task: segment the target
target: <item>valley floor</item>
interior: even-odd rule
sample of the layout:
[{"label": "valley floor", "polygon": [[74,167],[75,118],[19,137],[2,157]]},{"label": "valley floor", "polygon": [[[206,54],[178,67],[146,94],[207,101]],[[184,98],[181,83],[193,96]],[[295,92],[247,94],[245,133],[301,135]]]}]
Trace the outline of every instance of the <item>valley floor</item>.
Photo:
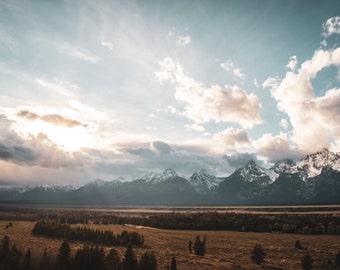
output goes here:
[{"label": "valley floor", "polygon": [[[218,270],[227,269],[302,269],[301,264],[301,260],[304,254],[310,253],[314,261],[313,269],[325,269],[323,262],[329,259],[334,262],[336,254],[340,251],[340,235],[306,235],[271,233],[261,233],[218,231],[196,231],[162,230],[158,229],[134,226],[118,225],[88,225],[89,227],[104,230],[111,230],[116,233],[126,230],[138,231],[144,235],[145,239],[145,244],[142,248],[134,247],[134,251],[138,257],[146,251],[154,251],[158,262],[158,269],[167,269],[174,255],[177,261],[177,269],[183,270],[196,269]],[[33,236],[31,232],[35,222],[29,222],[13,221],[13,227],[5,228],[9,221],[0,221],[0,238],[3,239],[4,235],[8,235],[12,242],[24,250],[30,248],[33,255],[36,254],[42,254],[45,247],[49,255],[56,255],[62,241],[61,239],[57,239]],[[203,236],[207,236],[206,249],[206,254],[203,258],[188,253],[188,244],[189,240],[194,241],[197,235]],[[264,266],[257,266],[250,259],[252,247],[259,242],[264,248],[267,254],[266,260]],[[84,243],[71,241],[70,244],[73,250],[82,247]],[[299,250],[295,248],[296,239],[300,241],[305,250]],[[122,247],[115,247],[122,258],[126,249]],[[112,247],[105,247],[108,250]]]}]

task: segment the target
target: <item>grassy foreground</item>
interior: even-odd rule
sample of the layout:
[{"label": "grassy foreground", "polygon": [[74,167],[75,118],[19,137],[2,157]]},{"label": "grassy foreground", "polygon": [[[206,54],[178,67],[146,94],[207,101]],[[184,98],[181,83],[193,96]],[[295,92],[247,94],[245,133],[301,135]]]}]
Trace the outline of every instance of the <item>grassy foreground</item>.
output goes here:
[{"label": "grassy foreground", "polygon": [[[330,259],[334,262],[335,256],[340,249],[340,235],[307,235],[264,233],[236,232],[222,231],[185,231],[163,230],[151,228],[139,227],[133,227],[121,225],[89,225],[89,227],[104,230],[112,230],[116,233],[126,230],[137,231],[143,234],[145,238],[145,244],[142,248],[134,247],[135,253],[139,256],[146,251],[154,251],[158,262],[158,269],[167,269],[172,257],[176,255],[177,265],[177,269],[212,269],[216,270],[229,269],[302,269],[301,264],[301,259],[303,255],[307,253],[311,254],[314,260],[314,269],[324,269],[323,261]],[[45,247],[50,255],[56,254],[62,240],[37,236],[33,236],[31,232],[35,222],[14,222],[12,227],[5,229],[6,225],[9,221],[0,221],[0,238],[3,239],[4,235],[8,235],[13,243],[23,249],[31,248],[32,254],[42,254]],[[203,258],[188,253],[188,244],[189,240],[194,241],[196,235],[207,236],[206,250],[206,254]],[[257,266],[250,259],[250,254],[253,246],[259,242],[265,249],[267,253],[266,261],[264,266]],[[74,250],[83,246],[83,242],[70,242],[71,248]],[[295,248],[295,240],[299,240],[306,250],[299,250]],[[118,251],[120,256],[123,257],[125,251],[125,247],[115,247]]]}]

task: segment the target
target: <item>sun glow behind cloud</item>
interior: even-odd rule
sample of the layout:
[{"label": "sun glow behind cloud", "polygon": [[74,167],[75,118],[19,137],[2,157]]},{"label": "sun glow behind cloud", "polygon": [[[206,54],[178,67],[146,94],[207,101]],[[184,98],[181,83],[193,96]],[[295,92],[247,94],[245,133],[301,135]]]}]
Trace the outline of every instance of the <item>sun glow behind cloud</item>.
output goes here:
[{"label": "sun glow behind cloud", "polygon": [[86,129],[86,127],[80,126],[72,127],[56,126],[52,124],[44,122],[40,120],[36,120],[28,124],[23,122],[15,124],[13,128],[22,138],[27,139],[31,137],[38,137],[39,134],[45,134],[47,137],[49,139],[44,142],[47,144],[52,143],[56,145],[60,150],[69,151],[76,151],[82,148],[98,147],[101,143],[98,139],[94,138]]}]

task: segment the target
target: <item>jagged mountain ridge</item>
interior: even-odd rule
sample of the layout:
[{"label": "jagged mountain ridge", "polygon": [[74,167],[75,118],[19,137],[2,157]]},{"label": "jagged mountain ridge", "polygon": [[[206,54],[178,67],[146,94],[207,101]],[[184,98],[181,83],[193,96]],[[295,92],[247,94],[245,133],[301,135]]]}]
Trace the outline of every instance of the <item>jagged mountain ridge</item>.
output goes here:
[{"label": "jagged mountain ridge", "polygon": [[295,163],[290,160],[282,160],[275,163],[273,167],[266,169],[259,166],[254,160],[250,160],[245,166],[235,170],[229,177],[218,178],[203,170],[196,172],[189,178],[181,177],[173,169],[167,169],[160,173],[149,173],[133,181],[129,182],[121,178],[108,181],[97,179],[79,188],[69,186],[65,187],[48,186],[16,188],[0,190],[0,202],[41,203],[59,204],[116,205],[172,205],[195,204],[259,204],[264,203],[268,204],[325,203],[340,203],[340,199],[338,195],[340,191],[340,155],[324,149],[321,151],[310,155]]},{"label": "jagged mountain ridge", "polygon": [[202,194],[206,194],[212,191],[218,186],[219,182],[217,178],[206,171],[204,170],[200,170],[202,171],[196,172],[188,179],[189,183],[193,186],[198,193]]}]

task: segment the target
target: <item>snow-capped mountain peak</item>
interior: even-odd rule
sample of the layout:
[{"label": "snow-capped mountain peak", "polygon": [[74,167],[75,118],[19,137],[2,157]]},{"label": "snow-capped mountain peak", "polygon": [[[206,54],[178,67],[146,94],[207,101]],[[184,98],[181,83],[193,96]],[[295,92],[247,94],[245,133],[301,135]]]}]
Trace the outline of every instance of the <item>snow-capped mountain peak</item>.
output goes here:
[{"label": "snow-capped mountain peak", "polygon": [[254,160],[251,159],[246,165],[246,166],[240,169],[240,174],[246,182],[253,182],[257,180],[257,178],[268,176],[263,168],[259,167]]},{"label": "snow-capped mountain peak", "polygon": [[293,169],[297,172],[303,172],[306,174],[306,178],[310,178],[314,177],[318,175],[322,172],[322,168],[326,167],[330,167],[335,170],[340,171],[340,157],[339,153],[335,153],[331,152],[327,149],[322,149],[322,150],[313,154],[308,155],[308,156],[296,163],[296,165]]},{"label": "snow-capped mountain peak", "polygon": [[190,184],[194,187],[197,192],[202,193],[206,193],[218,186],[218,182],[216,177],[212,175],[211,175],[206,171],[202,169],[201,171],[197,172],[194,173],[188,180]]},{"label": "snow-capped mountain peak", "polygon": [[117,187],[121,185],[122,183],[126,182],[125,178],[121,177],[117,177],[119,178],[116,178],[113,180],[107,183],[109,186],[113,187]]},{"label": "snow-capped mountain peak", "polygon": [[284,159],[284,160],[277,161],[270,169],[271,170],[278,174],[278,175],[282,173],[286,173],[291,171],[291,169],[295,164],[292,160],[288,159]]},{"label": "snow-capped mountain peak", "polygon": [[97,187],[105,185],[106,181],[105,181],[102,179],[96,179],[92,181],[91,181],[87,184],[86,185],[86,186],[90,185],[93,186],[97,186]]},{"label": "snow-capped mountain peak", "polygon": [[161,178],[164,179],[168,179],[176,177],[178,177],[178,174],[172,169],[167,169],[161,174]]}]

